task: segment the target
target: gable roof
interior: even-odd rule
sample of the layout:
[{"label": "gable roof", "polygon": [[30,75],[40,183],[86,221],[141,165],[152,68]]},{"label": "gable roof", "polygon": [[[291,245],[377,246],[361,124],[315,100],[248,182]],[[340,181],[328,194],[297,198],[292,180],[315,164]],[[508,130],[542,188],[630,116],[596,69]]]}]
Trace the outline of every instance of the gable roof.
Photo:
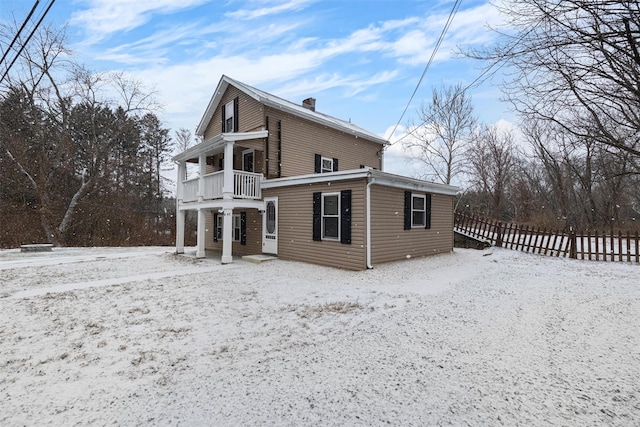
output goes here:
[{"label": "gable roof", "polygon": [[230,84],[264,105],[274,108],[282,110],[291,114],[332,128],[347,133],[360,137],[385,145],[390,144],[387,140],[352,123],[321,113],[306,108],[302,106],[283,99],[223,75],[196,130],[196,135],[203,136],[206,129],[220,103],[223,95]]}]

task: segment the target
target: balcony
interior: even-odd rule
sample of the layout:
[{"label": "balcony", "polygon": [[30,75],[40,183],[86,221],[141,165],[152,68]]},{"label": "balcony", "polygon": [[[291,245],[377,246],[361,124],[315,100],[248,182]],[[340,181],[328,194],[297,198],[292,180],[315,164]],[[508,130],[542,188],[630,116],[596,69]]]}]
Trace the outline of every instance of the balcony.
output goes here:
[{"label": "balcony", "polygon": [[[214,200],[223,198],[224,171],[219,171],[213,173],[207,174],[200,178],[193,178],[182,182],[182,201],[186,203],[198,201],[201,195],[203,201]],[[233,198],[238,199],[261,200],[261,184],[262,174],[241,171],[237,170],[233,170]]]}]

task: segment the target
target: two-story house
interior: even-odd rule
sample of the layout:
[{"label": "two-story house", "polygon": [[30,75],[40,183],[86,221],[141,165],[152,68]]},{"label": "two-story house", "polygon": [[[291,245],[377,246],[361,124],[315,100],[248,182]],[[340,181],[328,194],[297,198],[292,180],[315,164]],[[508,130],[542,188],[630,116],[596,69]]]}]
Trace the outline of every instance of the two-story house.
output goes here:
[{"label": "two-story house", "polygon": [[[175,156],[173,160],[178,164],[176,253],[184,253],[185,212],[189,210],[197,210],[197,257],[205,257],[205,250],[220,251],[222,263],[231,263],[234,256],[265,253],[288,259],[356,270],[369,268],[378,263],[451,251],[453,247],[453,210],[456,187],[409,178],[383,172],[383,153],[388,141],[353,124],[315,111],[315,100],[311,97],[297,105],[223,75],[197,129],[197,134],[203,137],[203,142]],[[184,180],[187,161],[197,163],[199,173],[196,178]]]}]

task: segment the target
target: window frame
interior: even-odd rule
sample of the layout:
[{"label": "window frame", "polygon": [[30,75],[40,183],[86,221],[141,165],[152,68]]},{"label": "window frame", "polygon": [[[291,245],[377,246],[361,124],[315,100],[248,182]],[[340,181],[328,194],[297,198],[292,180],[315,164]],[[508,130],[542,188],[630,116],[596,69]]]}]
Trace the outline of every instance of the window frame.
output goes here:
[{"label": "window frame", "polygon": [[[232,214],[232,242],[241,242],[242,228],[241,214]],[[217,237],[217,241],[223,241],[224,215],[219,215],[217,219],[216,229],[214,231]]]},{"label": "window frame", "polygon": [[[341,192],[333,192],[331,193],[322,193],[321,200],[321,239],[331,241],[340,241],[341,227]],[[325,213],[325,199],[330,197],[336,197],[336,214],[329,215]],[[337,235],[327,237],[326,232],[326,218],[335,218],[337,221],[336,225],[336,229]]]},{"label": "window frame", "polygon": [[225,130],[225,133],[232,133],[236,131],[234,128],[235,119],[234,114],[235,110],[234,105],[234,101],[232,100],[224,105],[225,113],[225,122],[224,126]]},{"label": "window frame", "polygon": [[[321,156],[321,162],[320,173],[330,173],[334,171],[334,159]],[[330,163],[330,168],[326,169],[324,165],[325,161],[331,162]]]},{"label": "window frame", "polygon": [[[255,154],[255,150],[253,149],[247,149],[242,151],[242,170],[246,172],[255,172],[255,158],[256,160]],[[245,161],[245,156],[251,154],[252,159],[251,162],[251,166],[252,166],[251,170],[247,170],[246,168]]]},{"label": "window frame", "polygon": [[[427,199],[425,194],[419,194],[411,193],[411,228],[426,228],[427,204]],[[414,222],[414,218],[415,218],[414,214],[422,212],[422,223],[418,224]],[[423,203],[423,209],[416,209],[414,203],[415,199],[421,199]]]}]

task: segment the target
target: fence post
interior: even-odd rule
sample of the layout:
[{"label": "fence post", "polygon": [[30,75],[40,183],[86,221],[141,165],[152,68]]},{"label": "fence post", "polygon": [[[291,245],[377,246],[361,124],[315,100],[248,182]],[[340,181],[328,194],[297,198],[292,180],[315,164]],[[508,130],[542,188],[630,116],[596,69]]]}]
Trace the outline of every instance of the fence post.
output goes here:
[{"label": "fence post", "polygon": [[577,259],[577,248],[576,235],[575,231],[571,228],[569,237],[570,241],[570,244],[569,257],[573,259]]},{"label": "fence post", "polygon": [[497,228],[496,235],[496,241],[495,246],[500,247],[502,247],[502,224],[501,222],[497,222],[496,227]]}]

